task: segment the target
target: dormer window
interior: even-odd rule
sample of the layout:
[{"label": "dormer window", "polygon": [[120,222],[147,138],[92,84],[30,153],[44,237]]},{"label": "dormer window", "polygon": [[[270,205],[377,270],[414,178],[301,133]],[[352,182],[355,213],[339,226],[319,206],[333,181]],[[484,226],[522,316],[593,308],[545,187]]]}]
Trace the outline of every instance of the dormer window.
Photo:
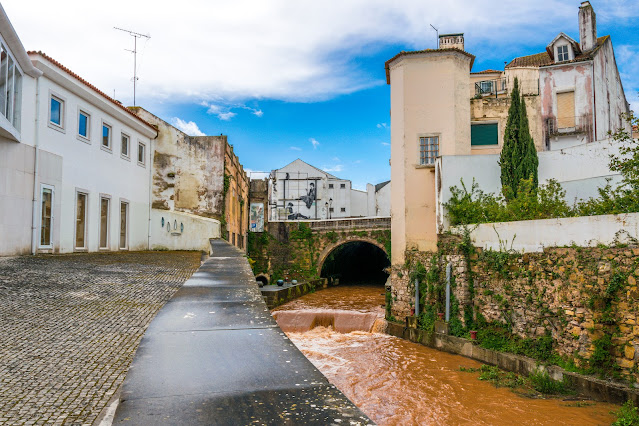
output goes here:
[{"label": "dormer window", "polygon": [[557,46],[557,62],[569,61],[569,56],[568,45]]}]

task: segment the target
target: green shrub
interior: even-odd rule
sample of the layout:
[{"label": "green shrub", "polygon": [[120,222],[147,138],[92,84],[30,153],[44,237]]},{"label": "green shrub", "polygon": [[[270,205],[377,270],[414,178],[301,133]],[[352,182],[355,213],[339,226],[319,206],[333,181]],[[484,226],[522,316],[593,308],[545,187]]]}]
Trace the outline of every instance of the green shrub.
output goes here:
[{"label": "green shrub", "polygon": [[565,380],[560,382],[552,379],[546,371],[529,374],[528,381],[532,388],[543,394],[553,395],[569,393],[571,391],[569,383]]},{"label": "green shrub", "polygon": [[634,406],[633,402],[629,399],[619,410],[614,413],[617,417],[617,420],[611,425],[616,426],[639,426],[639,417],[638,408]]}]

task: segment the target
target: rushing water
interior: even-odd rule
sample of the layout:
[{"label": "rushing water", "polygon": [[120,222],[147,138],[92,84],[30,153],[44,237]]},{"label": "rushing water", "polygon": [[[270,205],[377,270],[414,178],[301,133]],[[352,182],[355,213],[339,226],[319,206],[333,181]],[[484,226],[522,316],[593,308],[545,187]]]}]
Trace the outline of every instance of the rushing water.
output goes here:
[{"label": "rushing water", "polygon": [[273,313],[281,328],[323,374],[373,420],[382,425],[434,424],[439,425],[476,424],[495,425],[608,425],[615,419],[609,412],[618,408],[614,405],[601,403],[578,407],[574,402],[555,399],[533,399],[520,396],[506,388],[496,388],[491,384],[477,379],[478,374],[459,371],[459,367],[479,367],[480,363],[463,357],[442,352],[374,331],[383,323],[384,288],[380,286],[340,286],[310,294],[277,308]]}]

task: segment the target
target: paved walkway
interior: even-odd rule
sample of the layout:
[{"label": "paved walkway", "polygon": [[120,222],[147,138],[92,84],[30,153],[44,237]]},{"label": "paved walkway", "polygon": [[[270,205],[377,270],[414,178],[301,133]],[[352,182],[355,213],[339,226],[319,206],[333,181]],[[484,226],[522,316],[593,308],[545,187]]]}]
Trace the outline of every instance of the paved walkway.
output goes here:
[{"label": "paved walkway", "polygon": [[318,425],[337,424],[345,425],[370,424],[370,420],[322,375],[303,355],[277,326],[266,307],[245,256],[226,242],[216,241],[212,243],[213,254],[162,309],[145,334],[124,383],[120,402],[113,425],[201,425],[294,424]]},{"label": "paved walkway", "polygon": [[92,424],[122,382],[144,331],[157,312],[200,264],[200,254],[191,252],[128,252],[116,253],[0,258],[0,424]]}]

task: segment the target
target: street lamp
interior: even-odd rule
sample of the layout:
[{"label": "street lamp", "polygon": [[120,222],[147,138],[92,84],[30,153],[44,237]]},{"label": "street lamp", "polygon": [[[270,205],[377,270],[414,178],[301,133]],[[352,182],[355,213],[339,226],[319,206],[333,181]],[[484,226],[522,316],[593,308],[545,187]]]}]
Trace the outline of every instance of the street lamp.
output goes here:
[{"label": "street lamp", "polygon": [[329,205],[328,211],[329,215],[329,219],[333,218],[332,217],[331,211],[332,207],[332,203],[333,201],[331,197],[329,200],[328,207]]}]

